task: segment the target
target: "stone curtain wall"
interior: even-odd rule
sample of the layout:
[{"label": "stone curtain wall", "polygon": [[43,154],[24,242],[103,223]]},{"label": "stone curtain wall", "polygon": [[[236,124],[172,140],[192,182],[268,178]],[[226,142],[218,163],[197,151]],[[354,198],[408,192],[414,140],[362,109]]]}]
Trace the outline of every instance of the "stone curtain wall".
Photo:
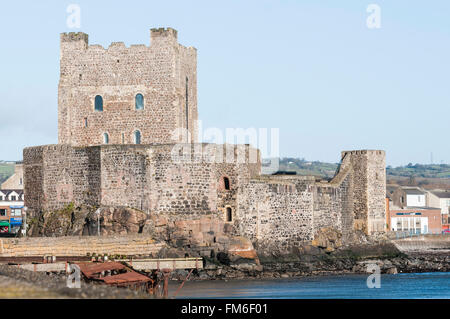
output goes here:
[{"label": "stone curtain wall", "polygon": [[147,156],[146,147],[141,145],[110,145],[106,146],[101,146],[101,195],[100,204],[110,206],[120,206],[131,207],[146,211],[148,211],[149,205],[149,195],[151,187],[150,181],[151,177],[148,174],[150,170],[149,160]]},{"label": "stone curtain wall", "polygon": [[25,187],[25,204],[29,209],[29,215],[34,216],[41,211],[60,209],[71,203],[78,205],[86,204],[89,205],[95,205],[99,203],[100,193],[100,147],[82,148],[74,148],[67,145],[48,145],[44,146],[33,147],[24,149]]},{"label": "stone curtain wall", "polygon": [[368,167],[368,185],[367,185],[369,197],[368,198],[368,223],[369,233],[378,233],[385,232],[387,227],[386,222],[386,203],[380,200],[382,198],[386,198],[386,172],[385,151],[372,151],[367,155],[369,156]]},{"label": "stone curtain wall", "polygon": [[[109,144],[134,144],[134,131],[141,131],[141,144],[178,142],[182,139],[172,140],[172,134],[176,128],[186,128],[186,77],[188,81],[189,127],[192,137],[191,141],[195,141],[197,136],[194,129],[194,122],[198,117],[197,106],[196,49],[191,47],[187,48],[177,43],[177,31],[169,29],[151,29],[151,46],[135,45],[127,47],[121,42],[114,42],[106,49],[99,45],[88,45],[88,35],[83,33],[61,33],[60,78],[58,96],[58,140],[60,144],[68,144],[78,146],[96,145],[103,144],[103,133],[109,134]],[[103,112],[94,111],[94,101],[96,94],[103,97]],[[135,96],[139,93],[144,96],[144,110],[135,110]]]},{"label": "stone curtain wall", "polygon": [[312,186],[314,182],[314,178],[310,177],[299,177],[295,178],[283,176],[274,176],[272,177],[264,177],[253,179],[243,188],[239,194],[238,199],[237,232],[241,235],[250,239],[255,242],[255,246],[259,249],[273,247],[277,249],[286,250],[291,246],[307,240],[312,240],[313,236],[313,197]]},{"label": "stone curtain wall", "polygon": [[24,178],[24,203],[28,208],[27,214],[30,216],[35,216],[44,206],[43,200],[44,198],[44,190],[43,185],[44,181],[43,154],[44,147],[33,147],[31,148],[25,148],[23,152]]},{"label": "stone curtain wall", "polygon": [[[236,211],[236,191],[241,183],[245,183],[257,171],[260,164],[259,152],[255,163],[249,163],[250,147],[216,145],[212,144],[180,144],[181,157],[173,161],[172,152],[177,146],[173,145],[108,145],[85,147],[75,147],[59,144],[27,148],[23,151],[26,176],[26,192],[32,196],[26,196],[25,203],[30,209],[30,214],[34,216],[41,211],[58,210],[72,203],[76,205],[88,205],[123,206],[136,208],[149,213],[162,213],[191,218],[213,213],[223,218],[227,206]],[[221,185],[224,176],[229,177],[231,189],[225,191]],[[203,152],[203,158],[195,158],[196,147]],[[238,158],[244,158],[247,162],[239,164],[233,163]],[[191,151],[192,156],[184,157],[185,151]],[[227,150],[232,162],[227,163]],[[176,148],[175,156],[180,154]],[[215,156],[220,161],[216,163]]]},{"label": "stone curtain wall", "polygon": [[[28,148],[24,150],[25,186],[28,195],[25,203],[30,209],[31,216],[41,211],[58,210],[70,204],[81,205],[125,206],[139,209],[151,215],[161,215],[172,221],[196,220],[206,217],[211,217],[228,224],[233,235],[248,237],[260,247],[274,246],[283,250],[298,243],[312,240],[322,229],[333,228],[350,240],[355,229],[371,234],[384,230],[385,213],[384,200],[385,177],[384,152],[376,151],[345,152],[338,174],[329,182],[316,181],[314,177],[296,176],[259,176],[260,163],[259,152],[255,163],[249,163],[250,146],[240,147],[210,144],[181,144],[179,149],[173,145],[108,145],[88,147],[74,147],[66,145],[56,145]],[[232,160],[243,156],[247,162],[238,164],[225,162],[228,154]],[[224,177],[229,179],[230,189],[225,189]],[[227,220],[227,208],[231,209],[232,221]],[[223,158],[217,164],[216,158]],[[195,152],[200,150],[201,157]]]},{"label": "stone curtain wall", "polygon": [[255,242],[257,248],[266,250],[275,249],[285,251],[291,247],[303,242],[310,241],[325,229],[333,229],[342,235],[344,242],[351,242],[355,237],[355,231],[362,231],[369,235],[373,235],[385,231],[385,153],[381,151],[356,151],[352,152],[344,152],[338,173],[330,182],[321,181],[317,182],[314,177],[292,176],[265,176],[250,180],[238,194],[238,212],[236,230],[239,234],[248,238]]}]

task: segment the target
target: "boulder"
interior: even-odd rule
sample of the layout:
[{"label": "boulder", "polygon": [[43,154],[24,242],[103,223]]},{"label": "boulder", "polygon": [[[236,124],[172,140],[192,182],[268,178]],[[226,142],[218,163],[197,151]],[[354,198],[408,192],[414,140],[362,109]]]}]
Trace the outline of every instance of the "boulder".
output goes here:
[{"label": "boulder", "polygon": [[230,237],[230,243],[227,250],[230,258],[230,262],[233,264],[244,264],[261,265],[256,251],[253,246],[252,242],[248,239],[243,237]]},{"label": "boulder", "polygon": [[326,252],[332,252],[336,249],[342,246],[342,233],[331,227],[324,227],[319,230],[316,234],[311,244],[314,246],[325,249]]}]

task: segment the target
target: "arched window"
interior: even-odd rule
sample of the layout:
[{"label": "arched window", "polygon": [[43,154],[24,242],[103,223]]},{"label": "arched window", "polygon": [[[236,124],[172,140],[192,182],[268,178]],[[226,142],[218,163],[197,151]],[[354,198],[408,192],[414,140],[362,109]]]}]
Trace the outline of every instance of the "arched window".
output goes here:
[{"label": "arched window", "polygon": [[228,177],[224,177],[223,179],[224,185],[224,189],[226,190],[230,190],[230,181]]},{"label": "arched window", "polygon": [[144,109],[144,99],[143,95],[139,93],[139,94],[136,95],[135,100],[135,108],[136,110],[140,110]]},{"label": "arched window", "polygon": [[227,207],[226,210],[226,218],[227,222],[232,222],[232,209],[229,207]]},{"label": "arched window", "polygon": [[103,136],[103,143],[105,144],[109,144],[109,137],[108,133],[104,133]]},{"label": "arched window", "polygon": [[141,144],[141,132],[138,130],[137,129],[134,133],[134,136],[135,144]]},{"label": "arched window", "polygon": [[103,111],[103,98],[99,95],[98,94],[95,98],[95,111]]}]

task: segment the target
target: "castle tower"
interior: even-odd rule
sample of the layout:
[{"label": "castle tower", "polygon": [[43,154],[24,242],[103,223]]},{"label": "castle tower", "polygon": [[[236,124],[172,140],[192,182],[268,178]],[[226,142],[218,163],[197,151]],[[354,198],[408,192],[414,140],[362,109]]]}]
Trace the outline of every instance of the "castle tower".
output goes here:
[{"label": "castle tower", "polygon": [[[76,146],[87,146],[105,144],[161,144],[183,142],[193,142],[197,140],[196,123],[198,118],[197,103],[197,56],[195,48],[181,46],[177,40],[177,31],[171,28],[151,29],[151,46],[135,45],[127,47],[121,42],[114,42],[106,49],[99,45],[89,45],[87,33],[62,33],[60,39],[60,78],[58,92],[58,143]],[[190,133],[188,138],[186,133],[186,129]]]},{"label": "castle tower", "polygon": [[360,151],[346,151],[342,152],[342,159],[349,157],[353,173],[353,191],[351,197],[353,201],[353,225],[354,229],[363,231],[368,235],[372,235],[386,231],[386,207],[385,203],[386,197],[386,171],[385,152],[380,150],[362,150]]}]

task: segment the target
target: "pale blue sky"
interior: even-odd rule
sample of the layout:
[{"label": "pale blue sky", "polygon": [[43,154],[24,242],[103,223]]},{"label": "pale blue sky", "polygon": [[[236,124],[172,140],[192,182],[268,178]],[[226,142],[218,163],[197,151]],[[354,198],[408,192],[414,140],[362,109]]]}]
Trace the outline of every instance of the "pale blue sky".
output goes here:
[{"label": "pale blue sky", "polygon": [[[23,146],[57,143],[57,90],[59,71],[59,32],[82,31],[89,34],[91,43],[107,46],[114,41],[122,41],[128,44],[149,44],[149,28],[171,26],[178,30],[179,43],[198,48],[198,86],[199,116],[205,127],[255,127],[280,128],[280,152],[282,156],[292,156],[315,160],[338,162],[341,149],[386,149],[388,164],[429,163],[431,151],[435,162],[450,162],[449,132],[450,106],[450,1],[373,0],[311,1],[186,1],[16,1],[3,2],[0,11],[1,48],[0,107],[0,159],[21,160]],[[381,6],[381,29],[368,29],[366,25],[367,7],[371,2]],[[81,29],[68,29],[66,8],[71,2],[81,6]]]}]

